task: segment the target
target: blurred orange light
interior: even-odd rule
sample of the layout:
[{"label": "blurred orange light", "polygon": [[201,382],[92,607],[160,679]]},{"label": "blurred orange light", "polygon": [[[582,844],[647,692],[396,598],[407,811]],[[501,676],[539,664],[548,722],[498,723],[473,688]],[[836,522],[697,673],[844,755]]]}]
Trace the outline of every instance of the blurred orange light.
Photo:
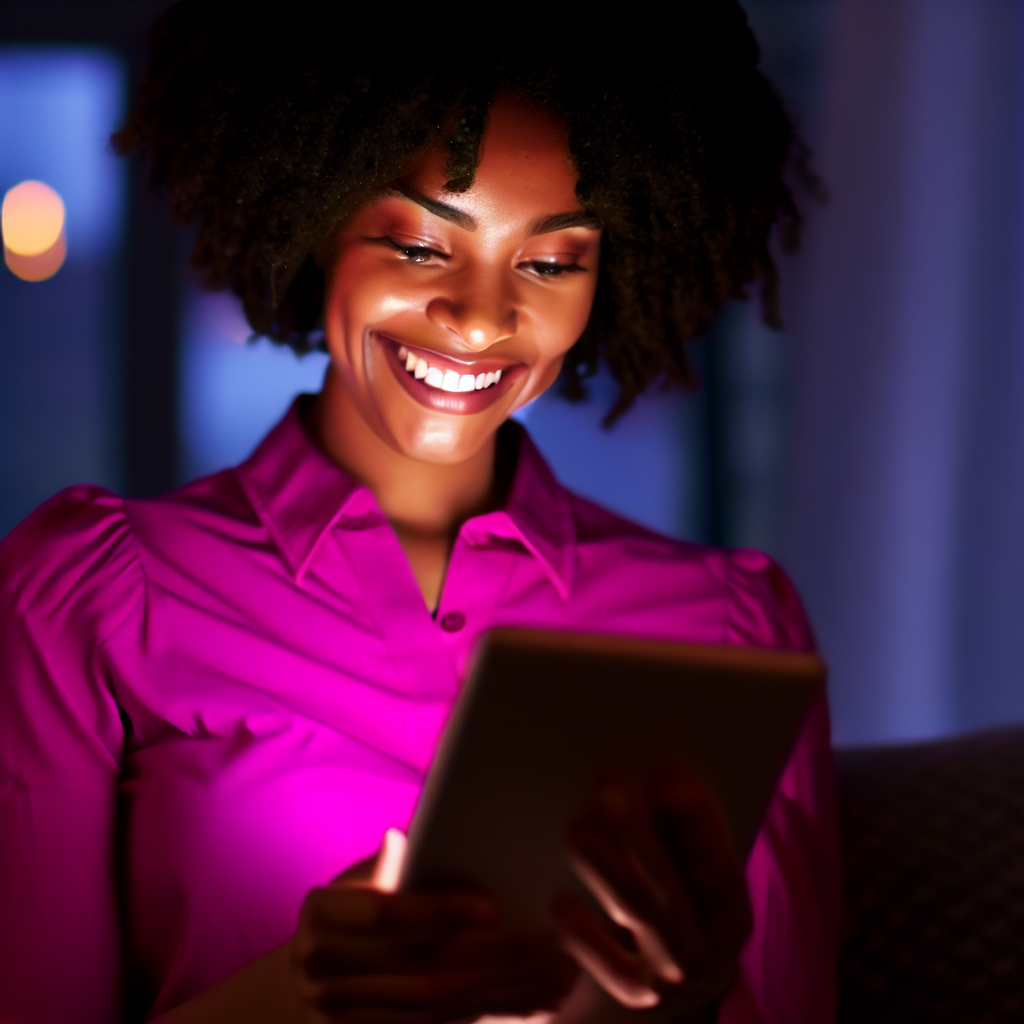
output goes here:
[{"label": "blurred orange light", "polygon": [[31,256],[25,256],[12,252],[5,244],[4,249],[4,260],[8,268],[18,277],[26,281],[33,282],[45,280],[53,276],[63,264],[67,250],[65,237],[63,232],[51,248],[39,254]]},{"label": "blurred orange light", "polygon": [[5,263],[16,276],[28,281],[43,281],[57,272],[64,261],[67,248],[64,232],[65,210],[63,201],[57,192],[43,182],[28,180],[13,187],[5,195],[2,208],[2,230]]}]

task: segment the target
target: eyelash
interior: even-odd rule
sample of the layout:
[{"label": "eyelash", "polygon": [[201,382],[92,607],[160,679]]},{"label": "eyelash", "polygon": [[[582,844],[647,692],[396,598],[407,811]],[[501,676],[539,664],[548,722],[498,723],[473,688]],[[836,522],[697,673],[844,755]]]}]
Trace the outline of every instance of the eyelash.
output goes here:
[{"label": "eyelash", "polygon": [[[388,236],[367,240],[385,245],[400,254],[404,261],[417,264],[426,264],[432,256],[444,260],[451,258],[446,254],[425,246],[403,246]],[[585,268],[576,263],[562,264],[534,260],[521,263],[519,267],[531,267],[538,277],[557,277],[567,273],[584,272]]]},{"label": "eyelash", "polygon": [[582,272],[586,269],[577,263],[567,264],[561,264],[542,261],[525,261],[527,262],[518,266],[532,266],[535,272],[541,277],[556,277],[568,273],[573,273]]}]

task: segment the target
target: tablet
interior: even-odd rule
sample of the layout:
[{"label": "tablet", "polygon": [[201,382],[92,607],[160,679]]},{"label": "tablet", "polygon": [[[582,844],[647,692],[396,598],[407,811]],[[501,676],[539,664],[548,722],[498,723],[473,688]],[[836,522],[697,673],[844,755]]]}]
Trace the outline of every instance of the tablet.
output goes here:
[{"label": "tablet", "polygon": [[567,827],[584,810],[596,779],[613,770],[643,782],[660,764],[677,759],[696,767],[717,794],[740,861],[748,856],[770,799],[811,704],[824,685],[824,664],[813,654],[734,647],[694,646],[611,637],[500,628],[485,636],[476,650],[468,679],[445,730],[409,830],[409,843],[398,886],[405,891],[420,891],[458,879],[490,890],[510,919],[535,924],[547,923],[550,900],[563,887],[578,889],[564,856]]}]

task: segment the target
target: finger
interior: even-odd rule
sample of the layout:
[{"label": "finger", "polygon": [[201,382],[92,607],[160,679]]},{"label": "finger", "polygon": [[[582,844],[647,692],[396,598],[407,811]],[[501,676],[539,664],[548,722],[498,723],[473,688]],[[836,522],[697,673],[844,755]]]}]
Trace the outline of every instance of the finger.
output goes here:
[{"label": "finger", "polygon": [[332,1012],[344,1012],[371,1007],[399,1010],[429,1010],[449,1020],[468,1015],[478,1016],[483,1014],[522,1008],[528,1011],[553,1006],[561,994],[564,968],[552,957],[549,962],[525,965],[512,969],[504,965],[456,971],[431,971],[385,974],[367,974],[342,977],[304,988],[301,994],[320,1009]]},{"label": "finger", "polygon": [[493,962],[516,963],[556,955],[561,948],[557,933],[551,929],[535,930],[502,928],[498,929],[470,929],[454,932],[438,945],[431,962],[437,966],[452,967],[467,967]]},{"label": "finger", "polygon": [[685,861],[688,872],[695,877],[709,880],[738,873],[741,869],[733,847],[728,827],[715,794],[705,782],[696,776],[691,775],[684,777],[677,776],[672,782],[662,782],[653,789],[651,801],[660,826],[667,826],[669,844],[678,848],[673,851]]},{"label": "finger", "polygon": [[496,986],[474,996],[472,1001],[456,1007],[448,1012],[447,1020],[457,1019],[483,1022],[490,1017],[489,1024],[500,1024],[495,1018],[517,1018],[521,1024],[550,1024],[554,1013],[568,994],[580,968],[568,954],[562,953],[569,968],[568,972],[564,969],[551,973],[550,980],[541,985],[534,984],[529,990],[518,983],[504,987]]},{"label": "finger", "polygon": [[682,777],[677,775],[655,787],[652,796],[660,832],[688,879],[697,911],[714,945],[742,946],[753,924],[744,868],[736,855],[725,819],[715,795],[704,781],[691,775]]},{"label": "finger", "polygon": [[424,961],[431,949],[439,947],[450,935],[461,930],[480,930],[482,924],[489,924],[497,912],[490,902],[472,894],[391,895],[366,888],[330,887],[310,891],[303,904],[299,925],[293,945],[293,962],[298,970],[307,972],[313,977],[371,969],[386,970],[409,966],[411,962]]},{"label": "finger", "polygon": [[294,943],[293,964],[297,969],[316,979],[359,973],[399,971],[428,965],[439,941],[436,935],[420,935],[412,937],[375,936],[327,933],[297,938]]},{"label": "finger", "polygon": [[321,928],[355,933],[420,932],[426,933],[461,927],[491,925],[497,920],[497,908],[491,899],[474,893],[448,892],[421,894],[386,893],[362,886],[332,885],[312,890],[303,904],[303,912],[309,915],[312,923]]},{"label": "finger", "polygon": [[384,892],[395,892],[398,887],[407,851],[408,842],[404,833],[394,828],[389,828],[385,833],[374,867],[371,884],[375,888]]},{"label": "finger", "polygon": [[341,886],[347,885],[372,888],[385,892],[393,892],[397,890],[404,864],[408,841],[404,833],[395,828],[390,828],[385,831],[381,846],[377,852],[353,864],[333,879],[330,885]]},{"label": "finger", "polygon": [[314,942],[299,948],[294,958],[297,967],[317,978],[340,974],[407,971],[418,968],[467,968],[496,963],[517,964],[557,955],[560,949],[557,934],[552,931],[511,931],[507,929],[465,929],[446,933],[417,933],[413,935],[384,935],[332,932],[317,935]]},{"label": "finger", "polygon": [[643,1009],[655,1006],[660,1002],[660,995],[653,985],[649,969],[643,958],[626,950],[607,932],[578,898],[568,893],[562,893],[552,904],[552,914],[558,925],[566,949],[593,978],[620,1004],[633,1009]]},{"label": "finger", "polygon": [[579,967],[570,955],[560,947],[552,954],[540,960],[520,964],[506,975],[504,980],[499,976],[487,979],[484,988],[460,994],[447,1008],[449,1019],[460,1018],[475,1020],[482,1016],[491,1017],[529,1017],[541,1011],[555,1010],[565,998],[578,975]]},{"label": "finger", "polygon": [[[624,842],[638,853],[636,860],[645,874],[654,880],[655,891],[671,897],[671,912],[654,922],[674,950],[686,959],[692,976],[718,970],[717,961],[735,954],[749,935],[751,919],[745,874],[735,854],[728,828],[713,790],[694,772],[684,768],[664,773],[652,792],[652,807],[640,803],[635,790],[630,793],[632,812],[620,830]],[[670,827],[664,828],[667,817]]]},{"label": "finger", "polygon": [[655,830],[646,801],[636,794],[621,790],[611,798],[606,794],[605,807],[570,832],[570,859],[576,871],[614,921],[632,932],[638,944],[663,980],[677,984],[685,975],[701,968],[707,949],[701,923],[677,867],[672,863]]},{"label": "finger", "polygon": [[617,1001],[633,1009],[645,1009],[663,1002],[672,1013],[672,1019],[691,1019],[690,1012],[716,1005],[732,985],[737,970],[734,962],[696,981],[689,979],[685,985],[665,987],[652,978],[641,958],[625,950],[612,939],[580,900],[570,894],[563,894],[553,903],[552,911],[563,934],[566,946],[599,984]]},{"label": "finger", "polygon": [[[656,976],[670,983],[681,983],[686,974],[677,959],[669,950],[658,929],[647,921],[634,905],[630,905],[602,875],[587,861],[577,856],[570,856],[570,863],[577,875],[595,897],[613,922],[630,931],[641,955]],[[652,916],[661,917],[660,912]]]},{"label": "finger", "polygon": [[673,841],[683,843],[679,851],[687,862],[688,869],[692,872],[713,877],[724,870],[737,870],[738,864],[727,825],[714,792],[700,778],[691,775],[658,784],[652,791],[652,803],[656,817],[662,822],[669,824],[674,832]]},{"label": "finger", "polygon": [[421,1009],[395,1009],[383,1007],[360,1007],[348,1009],[343,1013],[330,1012],[331,1015],[317,1018],[331,1024],[443,1024],[441,1015],[434,1011]]},{"label": "finger", "polygon": [[571,862],[588,864],[614,891],[619,898],[612,901],[600,897],[605,909],[616,922],[626,926],[627,921],[618,919],[618,912],[612,904],[624,903],[638,915],[652,921],[665,916],[673,895],[646,867],[636,839],[627,828],[588,820],[571,827],[569,835],[569,853]]},{"label": "finger", "polygon": [[[597,792],[594,812],[591,818],[591,834],[604,833],[617,855],[606,860],[606,867],[614,872],[619,867],[621,884],[633,884],[637,888],[630,895],[637,900],[648,900],[647,917],[660,912],[674,919],[679,907],[675,906],[686,893],[677,867],[669,855],[656,829],[649,801],[638,788],[629,783],[618,782],[601,787]],[[609,851],[608,841],[595,846],[594,852]]]}]

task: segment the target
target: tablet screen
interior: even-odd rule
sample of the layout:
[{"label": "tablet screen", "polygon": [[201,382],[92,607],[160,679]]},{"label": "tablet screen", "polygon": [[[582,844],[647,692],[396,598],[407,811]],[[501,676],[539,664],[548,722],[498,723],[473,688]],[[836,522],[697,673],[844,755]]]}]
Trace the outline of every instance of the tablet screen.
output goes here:
[{"label": "tablet screen", "polygon": [[824,666],[814,654],[732,647],[701,647],[612,637],[503,629],[488,634],[477,649],[468,680],[447,726],[410,828],[409,845],[400,885],[407,892],[460,880],[490,890],[511,919],[534,923],[547,922],[547,908],[559,888],[576,886],[565,858],[567,826],[583,811],[595,781],[611,770],[643,781],[661,764],[678,760],[695,767],[717,793],[737,854],[746,860],[770,799],[811,704],[824,684]]}]

